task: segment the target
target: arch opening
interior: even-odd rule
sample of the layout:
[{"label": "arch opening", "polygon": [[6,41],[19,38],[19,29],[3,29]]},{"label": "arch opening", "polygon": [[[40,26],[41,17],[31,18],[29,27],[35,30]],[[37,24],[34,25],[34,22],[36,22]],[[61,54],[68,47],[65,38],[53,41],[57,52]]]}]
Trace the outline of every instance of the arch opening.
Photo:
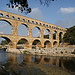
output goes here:
[{"label": "arch opening", "polygon": [[17,35],[20,36],[28,36],[28,26],[25,24],[20,24],[17,30]]},{"label": "arch opening", "polygon": [[5,20],[0,20],[0,34],[7,34],[10,35],[8,34],[12,35],[12,30],[11,23]]},{"label": "arch opening", "polygon": [[45,29],[44,34],[44,38],[49,39],[50,37],[50,30],[49,29]]},{"label": "arch opening", "polygon": [[34,27],[32,30],[32,37],[37,37],[37,38],[41,37],[40,31],[41,33],[41,31],[39,27]]},{"label": "arch opening", "polygon": [[0,36],[0,43],[1,47],[6,48],[10,47],[11,49],[13,47],[13,43],[12,42],[9,38]]},{"label": "arch opening", "polygon": [[57,31],[53,31],[53,39],[56,40],[57,38],[56,39],[57,35]]},{"label": "arch opening", "polygon": [[47,40],[46,42],[45,40],[44,47],[45,48],[50,48],[51,46],[51,42]]},{"label": "arch opening", "polygon": [[32,49],[40,49],[42,46],[40,41],[38,40],[34,40],[32,44]]},{"label": "arch opening", "polygon": [[61,31],[59,34],[59,43],[62,43],[63,41],[63,33]]},{"label": "arch opening", "polygon": [[25,49],[29,48],[29,44],[28,40],[27,40],[23,38],[19,40],[17,44],[17,49]]},{"label": "arch opening", "polygon": [[53,46],[57,46],[57,41],[54,41]]}]

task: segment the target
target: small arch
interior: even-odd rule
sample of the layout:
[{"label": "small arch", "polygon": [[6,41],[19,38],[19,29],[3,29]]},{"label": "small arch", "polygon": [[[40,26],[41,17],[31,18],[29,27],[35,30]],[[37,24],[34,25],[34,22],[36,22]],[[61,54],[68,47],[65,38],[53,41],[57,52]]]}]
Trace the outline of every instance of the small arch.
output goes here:
[{"label": "small arch", "polygon": [[25,49],[29,48],[29,43],[27,39],[23,38],[21,38],[17,43],[17,48],[20,49]]},{"label": "small arch", "polygon": [[53,46],[57,46],[57,41],[54,41]]},{"label": "small arch", "polygon": [[17,21],[20,21],[20,18],[17,18]]},{"label": "small arch", "polygon": [[39,23],[40,26],[43,24]]},{"label": "small arch", "polygon": [[42,47],[40,40],[37,39],[33,41],[32,44],[32,50],[33,48],[38,49]]},{"label": "small arch", "polygon": [[30,23],[29,19],[28,21],[27,19],[27,23]]},{"label": "small arch", "polygon": [[0,13],[0,17],[3,17],[3,15],[4,14]]},{"label": "small arch", "polygon": [[36,22],[36,25],[38,25],[38,22]]},{"label": "small arch", "polygon": [[48,27],[48,25],[45,26]]},{"label": "small arch", "polygon": [[51,28],[51,26],[48,27]]},{"label": "small arch", "polygon": [[15,19],[14,15],[13,17],[12,15],[11,19]]},{"label": "small arch", "polygon": [[47,40],[47,41],[44,42],[44,48],[50,48],[51,46],[51,42]]},{"label": "small arch", "polygon": [[25,19],[22,19],[22,22],[25,22]]},{"label": "small arch", "polygon": [[9,18],[9,15],[6,15],[5,18]]},{"label": "small arch", "polygon": [[32,21],[32,24],[34,24],[34,21]]},{"label": "small arch", "polygon": [[45,24],[42,25],[45,26]]}]

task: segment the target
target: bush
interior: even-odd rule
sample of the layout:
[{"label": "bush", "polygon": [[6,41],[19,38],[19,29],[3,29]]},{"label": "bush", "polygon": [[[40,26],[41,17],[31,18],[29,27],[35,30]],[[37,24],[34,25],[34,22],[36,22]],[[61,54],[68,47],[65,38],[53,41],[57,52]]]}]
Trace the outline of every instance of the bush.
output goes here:
[{"label": "bush", "polygon": [[27,51],[23,51],[23,52],[25,55]]}]

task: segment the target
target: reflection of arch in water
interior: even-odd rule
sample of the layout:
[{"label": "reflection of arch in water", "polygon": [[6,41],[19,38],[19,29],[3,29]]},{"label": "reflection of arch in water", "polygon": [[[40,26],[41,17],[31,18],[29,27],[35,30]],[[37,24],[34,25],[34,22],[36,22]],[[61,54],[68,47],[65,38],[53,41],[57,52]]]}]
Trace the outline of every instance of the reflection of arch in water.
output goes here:
[{"label": "reflection of arch in water", "polygon": [[48,63],[49,63],[50,59],[51,58],[44,58],[44,61]]},{"label": "reflection of arch in water", "polygon": [[32,44],[32,48],[37,48],[38,49],[42,47],[40,40],[36,39],[37,40],[34,40]]},{"label": "reflection of arch in water", "polygon": [[42,56],[35,55],[35,59],[34,63],[35,63],[39,64],[41,60]]}]

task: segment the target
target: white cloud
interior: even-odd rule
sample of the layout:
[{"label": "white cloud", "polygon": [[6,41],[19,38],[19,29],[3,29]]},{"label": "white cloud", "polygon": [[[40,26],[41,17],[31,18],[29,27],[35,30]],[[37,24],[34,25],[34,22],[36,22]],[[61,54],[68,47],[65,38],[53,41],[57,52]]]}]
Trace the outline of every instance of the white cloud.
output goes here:
[{"label": "white cloud", "polygon": [[38,8],[33,8],[31,13],[27,15],[29,15],[29,17],[39,20],[43,21],[43,16],[41,10]]},{"label": "white cloud", "polygon": [[60,12],[63,13],[75,13],[75,7],[70,7],[66,8],[60,8]]},{"label": "white cloud", "polygon": [[0,34],[3,34],[3,32],[0,32]]}]

